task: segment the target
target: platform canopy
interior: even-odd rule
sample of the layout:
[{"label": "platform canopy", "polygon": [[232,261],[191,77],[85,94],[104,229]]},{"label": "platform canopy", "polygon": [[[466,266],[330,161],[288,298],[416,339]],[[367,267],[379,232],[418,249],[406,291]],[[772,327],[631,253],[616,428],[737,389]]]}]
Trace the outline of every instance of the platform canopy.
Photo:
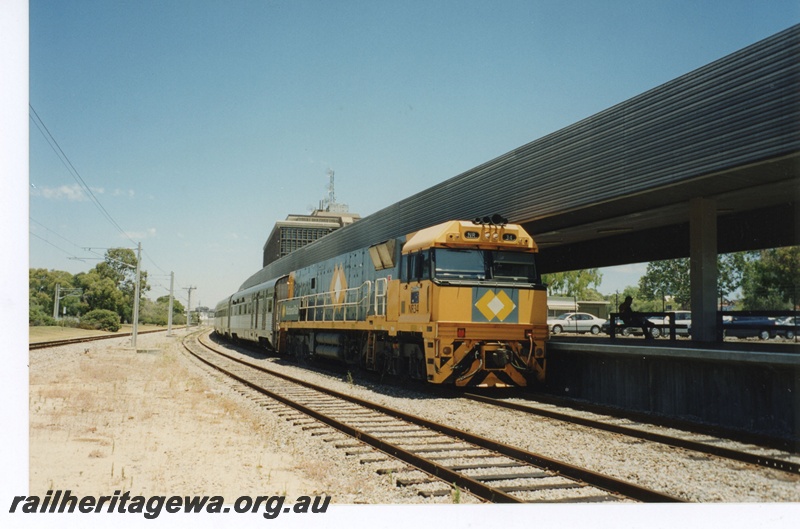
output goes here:
[{"label": "platform canopy", "polygon": [[540,247],[539,270],[547,273],[690,256],[690,220],[694,204],[695,218],[716,218],[714,250],[720,253],[800,244],[798,200],[800,196],[800,60],[800,24],[542,138],[529,143],[394,204],[274,262],[247,280],[244,287],[303,266],[447,221],[499,214],[523,226]]}]

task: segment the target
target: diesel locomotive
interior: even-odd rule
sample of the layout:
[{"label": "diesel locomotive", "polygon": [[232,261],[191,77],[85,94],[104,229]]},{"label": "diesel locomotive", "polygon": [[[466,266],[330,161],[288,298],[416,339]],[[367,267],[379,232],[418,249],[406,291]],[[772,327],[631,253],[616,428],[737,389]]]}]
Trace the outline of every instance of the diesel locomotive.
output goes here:
[{"label": "diesel locomotive", "polygon": [[237,292],[216,305],[214,331],[227,338],[254,342],[279,353],[309,359],[320,357],[359,366],[368,370],[461,387],[520,387],[545,377],[548,332],[546,291],[536,267],[537,244],[521,226],[491,220],[450,221],[304,267]]}]

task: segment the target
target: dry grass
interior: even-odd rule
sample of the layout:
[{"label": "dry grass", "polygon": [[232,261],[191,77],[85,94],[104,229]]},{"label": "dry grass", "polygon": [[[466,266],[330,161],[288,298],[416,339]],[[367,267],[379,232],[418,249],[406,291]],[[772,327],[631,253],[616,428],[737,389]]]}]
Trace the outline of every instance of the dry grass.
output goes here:
[{"label": "dry grass", "polygon": [[[34,350],[31,355],[29,407],[30,413],[31,494],[42,494],[55,487],[90,494],[103,494],[122,488],[138,494],[219,494],[233,497],[250,493],[264,494],[263,488],[304,494],[318,487],[303,485],[302,471],[297,469],[292,454],[297,451],[292,442],[285,442],[282,448],[276,446],[274,426],[265,425],[242,408],[242,401],[225,396],[210,380],[189,364],[173,341],[151,335],[147,353],[137,353],[128,348],[92,345],[89,351],[73,347],[70,353],[51,354],[41,365]],[[310,474],[324,477],[324,473],[309,465]]]},{"label": "dry grass", "polygon": [[[132,326],[124,323],[116,333],[105,331],[81,329],[68,327],[52,326],[39,326],[29,327],[29,342],[34,343],[47,341],[99,336],[107,336],[121,335],[132,332]],[[165,327],[150,325],[139,325],[138,332],[154,330],[166,330]]]}]

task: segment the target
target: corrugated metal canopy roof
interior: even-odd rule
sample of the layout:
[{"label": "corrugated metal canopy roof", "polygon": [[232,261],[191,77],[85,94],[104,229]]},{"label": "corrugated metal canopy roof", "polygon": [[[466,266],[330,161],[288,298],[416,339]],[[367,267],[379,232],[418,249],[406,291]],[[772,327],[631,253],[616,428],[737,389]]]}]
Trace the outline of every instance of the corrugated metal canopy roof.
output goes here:
[{"label": "corrugated metal canopy roof", "polygon": [[800,24],[549,135],[529,143],[386,208],[276,261],[246,281],[243,288],[308,264],[451,219],[470,219],[499,212],[514,223],[521,223],[540,245],[540,268],[544,273],[689,256],[688,201],[698,196],[717,200],[720,252],[798,244],[800,174]]}]

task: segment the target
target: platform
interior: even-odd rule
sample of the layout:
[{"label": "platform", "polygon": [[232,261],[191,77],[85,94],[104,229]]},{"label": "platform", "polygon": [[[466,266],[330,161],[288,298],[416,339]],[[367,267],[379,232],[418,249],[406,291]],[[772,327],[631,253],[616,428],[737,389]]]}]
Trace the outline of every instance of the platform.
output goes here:
[{"label": "platform", "polygon": [[702,423],[712,426],[785,440],[800,449],[800,344],[783,341],[758,342],[749,340],[708,344],[686,340],[661,340],[647,341],[642,338],[565,337],[559,336],[548,343],[546,393],[631,411]]}]

